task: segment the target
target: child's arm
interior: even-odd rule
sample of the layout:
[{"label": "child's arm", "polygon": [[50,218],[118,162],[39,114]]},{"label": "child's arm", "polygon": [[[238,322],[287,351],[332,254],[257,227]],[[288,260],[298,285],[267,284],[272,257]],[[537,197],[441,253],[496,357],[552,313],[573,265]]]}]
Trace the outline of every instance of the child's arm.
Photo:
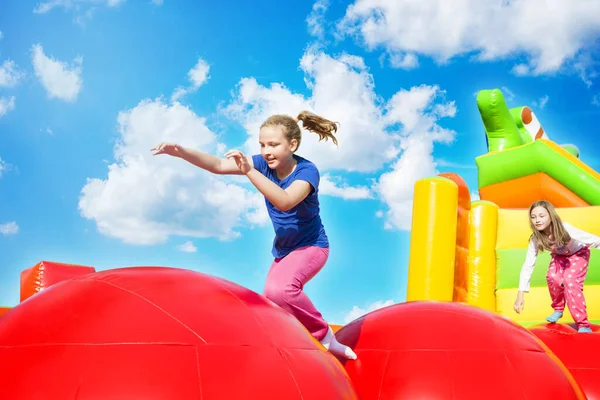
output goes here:
[{"label": "child's arm", "polygon": [[[219,158],[193,149],[180,147],[181,151],[181,158],[191,163],[192,164],[216,174],[242,175],[242,173],[238,167],[234,159],[226,158]],[[251,157],[246,157],[247,161],[252,168],[253,165],[253,161]],[[210,169],[206,168],[207,165]]]},{"label": "child's arm", "polygon": [[519,294],[530,291],[530,282],[534,269],[538,251],[536,245],[535,240],[533,236],[529,242],[525,260],[520,273]]},{"label": "child's arm", "polygon": [[299,179],[292,182],[285,190],[281,188],[256,169],[250,164],[245,161],[253,160],[246,158],[242,152],[238,150],[231,150],[224,155],[234,161],[236,166],[242,173],[246,175],[256,188],[278,209],[284,212],[290,210],[298,204],[312,192],[312,186],[308,181]]},{"label": "child's arm", "polygon": [[312,187],[307,181],[301,180],[294,180],[285,190],[281,188],[258,171],[256,169],[252,168],[246,175],[258,190],[278,209],[284,212],[290,210],[298,204],[311,193]]},{"label": "child's arm", "polygon": [[513,307],[516,313],[521,313],[524,308],[524,293],[529,292],[530,286],[530,282],[531,278],[535,265],[537,254],[537,248],[535,243],[535,239],[532,237],[530,240],[527,252],[525,261],[522,267],[520,275],[520,279],[517,297]]},{"label": "child's arm", "polygon": [[[234,159],[221,158],[189,148],[169,143],[162,143],[150,150],[155,151],[153,155],[166,154],[180,158],[198,167],[215,174],[220,174],[241,175],[243,174],[238,167]],[[253,162],[251,158],[247,159],[249,165],[253,167]]]},{"label": "child's arm", "polygon": [[595,248],[600,248],[600,237],[597,236],[590,233],[577,228],[567,222],[563,222],[563,226],[567,231],[571,237]]}]

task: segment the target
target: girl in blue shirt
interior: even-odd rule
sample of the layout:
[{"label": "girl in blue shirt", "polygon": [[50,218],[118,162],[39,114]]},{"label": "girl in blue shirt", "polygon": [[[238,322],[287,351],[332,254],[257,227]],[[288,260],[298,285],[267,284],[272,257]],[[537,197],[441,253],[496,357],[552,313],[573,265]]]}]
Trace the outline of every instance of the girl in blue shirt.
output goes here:
[{"label": "girl in blue shirt", "polygon": [[356,354],[348,347],[338,342],[328,324],[303,291],[303,287],[322,269],[327,260],[329,252],[328,239],[320,217],[318,194],[320,176],[317,167],[310,161],[295,154],[299,147],[302,135],[298,122],[302,121],[304,128],[319,135],[320,139],[331,139],[337,146],[337,140],[334,135],[337,130],[337,124],[307,111],[302,111],[296,119],[286,115],[273,115],[261,125],[259,136],[261,154],[247,157],[240,150],[230,150],[223,159],[171,143],[162,143],[152,149],[154,155],[165,154],[181,158],[212,173],[245,175],[264,196],[267,209],[275,231],[272,252],[274,259],[268,274],[263,295],[296,317],[323,346],[334,354],[347,359],[356,359]]}]

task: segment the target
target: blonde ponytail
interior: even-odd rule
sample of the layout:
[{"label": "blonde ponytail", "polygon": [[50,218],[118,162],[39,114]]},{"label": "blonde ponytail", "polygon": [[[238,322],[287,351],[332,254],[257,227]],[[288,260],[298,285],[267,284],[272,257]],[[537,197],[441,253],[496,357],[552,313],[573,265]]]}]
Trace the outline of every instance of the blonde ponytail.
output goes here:
[{"label": "blonde ponytail", "polygon": [[326,141],[331,138],[334,144],[338,145],[337,139],[334,135],[337,131],[337,123],[326,119],[308,111],[301,111],[295,119],[287,115],[273,115],[263,122],[261,128],[269,126],[273,127],[278,126],[282,127],[286,139],[290,142],[295,139],[297,143],[296,151],[299,147],[301,142],[301,131],[298,122],[302,121],[304,128],[319,135],[319,141],[325,139]]},{"label": "blonde ponytail", "polygon": [[310,112],[306,111],[302,111],[297,118],[298,121],[302,121],[304,128],[319,135],[320,139],[318,140],[320,141],[324,139],[327,141],[330,137],[334,144],[338,145],[337,139],[334,135],[337,131],[337,123],[326,119]]}]

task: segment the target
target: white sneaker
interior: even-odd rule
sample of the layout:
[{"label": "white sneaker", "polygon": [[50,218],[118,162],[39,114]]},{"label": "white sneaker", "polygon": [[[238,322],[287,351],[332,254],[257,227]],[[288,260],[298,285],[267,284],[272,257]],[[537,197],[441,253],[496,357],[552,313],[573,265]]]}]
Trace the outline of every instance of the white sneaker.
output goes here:
[{"label": "white sneaker", "polygon": [[356,360],[357,356],[351,348],[338,342],[330,326],[325,337],[321,342],[324,347],[333,354],[352,360]]}]

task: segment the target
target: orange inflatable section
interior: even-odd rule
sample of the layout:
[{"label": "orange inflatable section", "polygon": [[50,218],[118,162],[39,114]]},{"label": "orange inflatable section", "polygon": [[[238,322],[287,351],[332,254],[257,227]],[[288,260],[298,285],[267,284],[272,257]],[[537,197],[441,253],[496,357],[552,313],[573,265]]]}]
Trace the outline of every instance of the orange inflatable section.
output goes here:
[{"label": "orange inflatable section", "polygon": [[11,307],[0,307],[0,317],[5,314],[10,310],[11,310]]},{"label": "orange inflatable section", "polygon": [[536,201],[542,199],[549,201],[556,207],[585,207],[590,205],[587,202],[575,194],[553,178],[542,172],[515,179],[487,186],[479,189],[481,199],[491,201],[495,203],[501,208],[521,208],[526,207]]},{"label": "orange inflatable section", "polygon": [[45,288],[64,280],[81,275],[95,272],[95,268],[86,266],[43,261],[41,261],[34,266],[21,272],[20,280],[21,282],[20,301],[22,302]]},{"label": "orange inflatable section", "polygon": [[467,184],[462,177],[455,173],[442,173],[438,175],[451,180],[458,186],[458,205],[456,246],[453,302],[467,302],[468,280],[467,259],[469,251],[469,215],[471,207],[471,201],[469,189]]}]

